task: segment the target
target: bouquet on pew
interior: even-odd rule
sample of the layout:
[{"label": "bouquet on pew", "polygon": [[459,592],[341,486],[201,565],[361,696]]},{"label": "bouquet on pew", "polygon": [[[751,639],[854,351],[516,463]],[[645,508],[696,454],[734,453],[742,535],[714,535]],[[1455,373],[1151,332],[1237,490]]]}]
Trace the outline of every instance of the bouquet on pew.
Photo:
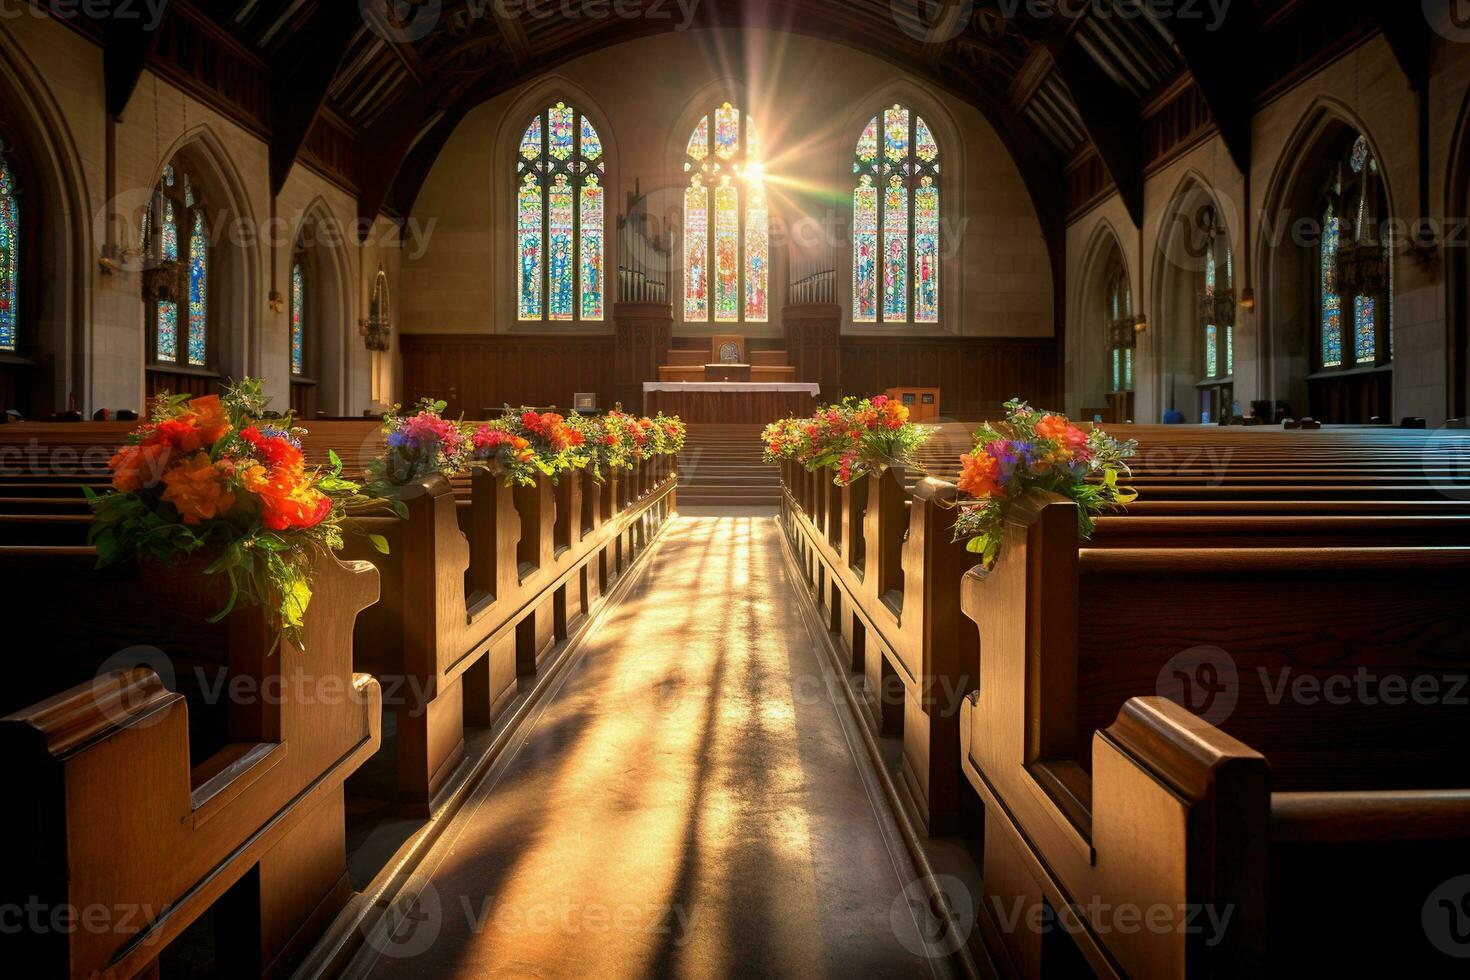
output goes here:
[{"label": "bouquet on pew", "polygon": [[593,460],[585,432],[577,425],[556,413],[539,413],[527,407],[506,414],[500,419],[480,425],[470,437],[469,465],[486,467],[505,478],[507,484],[535,485],[540,474],[554,479],[562,472],[579,469]]},{"label": "bouquet on pew", "polygon": [[412,414],[403,413],[401,405],[395,405],[384,415],[382,431],[386,437],[386,452],[368,464],[368,489],[379,496],[389,498],[396,496],[398,488],[412,484],[437,473],[449,478],[465,470],[472,448],[461,423],[442,418],[448,403],[426,398],[421,400]]},{"label": "bouquet on pew", "polygon": [[669,416],[660,412],[651,420],[653,425],[651,439],[654,455],[677,455],[683,450],[687,435],[686,424],[677,416]]},{"label": "bouquet on pew", "polygon": [[1137,451],[1136,441],[1119,442],[1100,429],[1083,430],[1062,414],[1039,412],[1018,399],[1007,403],[1005,423],[985,424],[975,434],[976,443],[972,452],[961,457],[963,469],[957,487],[975,499],[961,503],[963,511],[955,523],[955,541],[966,540],[968,551],[982,555],[987,566],[993,566],[1001,551],[1007,517],[1014,502],[1034,491],[1054,492],[1077,503],[1081,537],[1090,538],[1095,516],[1111,506],[1127,505],[1137,498],[1137,492],[1121,485],[1119,480],[1131,474],[1127,462]]},{"label": "bouquet on pew", "polygon": [[842,487],[863,476],[895,467],[922,469],[914,455],[928,437],[927,431],[909,421],[907,406],[884,395],[867,399],[846,398],[841,403],[820,408],[809,420],[785,419],[768,425],[763,433],[764,458],[768,463],[794,459],[810,470],[829,468],[834,470],[834,481]]},{"label": "bouquet on pew", "polygon": [[[260,380],[246,379],[217,396],[194,397],[160,395],[153,403],[150,421],[135,430],[110,461],[113,491],[102,496],[86,488],[95,517],[88,539],[98,552],[99,567],[135,559],[149,577],[162,581],[161,568],[170,564],[173,581],[208,593],[215,610],[208,620],[216,623],[241,604],[262,606],[279,634],[300,642],[303,618],[312,596],[309,568],[317,552],[340,550],[348,507],[368,502],[358,484],[342,479],[342,460],[332,451],[327,468],[308,468],[301,449],[302,428],[292,428],[290,419],[262,421],[266,403]],[[386,541],[376,538],[373,544],[386,551]]]}]

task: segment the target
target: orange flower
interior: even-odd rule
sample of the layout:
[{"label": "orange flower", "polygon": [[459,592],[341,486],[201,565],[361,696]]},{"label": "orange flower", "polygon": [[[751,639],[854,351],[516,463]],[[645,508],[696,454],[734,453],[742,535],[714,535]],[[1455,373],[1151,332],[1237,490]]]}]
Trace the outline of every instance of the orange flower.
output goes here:
[{"label": "orange flower", "polygon": [[182,516],[186,524],[198,524],[203,520],[220,516],[229,511],[235,502],[235,495],[226,489],[221,476],[206,453],[195,453],[163,475],[163,482],[167,488],[161,498],[169,501]]},{"label": "orange flower", "polygon": [[121,492],[132,492],[156,486],[168,464],[174,448],[167,444],[148,445],[124,446],[111,458],[109,465],[113,472],[112,487]]},{"label": "orange flower", "polygon": [[962,474],[957,483],[957,487],[977,498],[984,498],[1003,495],[998,482],[1000,462],[978,448],[975,453],[963,455],[961,459],[963,469]]},{"label": "orange flower", "polygon": [[212,444],[228,433],[231,427],[229,419],[218,395],[209,395],[194,398],[188,404],[188,409],[178,418],[198,430],[205,444]]},{"label": "orange flower", "polygon": [[242,485],[260,499],[262,523],[270,530],[312,527],[319,523],[331,512],[331,500],[312,486],[300,472],[282,468],[268,469],[259,465],[248,468],[241,476]]},{"label": "orange flower", "polygon": [[1062,416],[1046,415],[1037,423],[1036,432],[1042,438],[1058,441],[1067,452],[1075,452],[1083,448],[1087,442],[1087,434]]}]

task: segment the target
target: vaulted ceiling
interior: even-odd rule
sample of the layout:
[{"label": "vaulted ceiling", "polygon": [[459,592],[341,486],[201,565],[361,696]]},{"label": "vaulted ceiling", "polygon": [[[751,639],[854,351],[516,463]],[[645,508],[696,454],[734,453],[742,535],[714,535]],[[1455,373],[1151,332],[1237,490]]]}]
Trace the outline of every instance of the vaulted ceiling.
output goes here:
[{"label": "vaulted ceiling", "polygon": [[[1249,160],[1250,112],[1258,94],[1337,37],[1356,25],[1384,31],[1412,81],[1428,66],[1428,32],[1415,2],[1374,0],[1076,0],[705,0],[680,7],[677,0],[615,0],[575,0],[571,5],[584,16],[564,17],[556,0],[170,0],[163,16],[184,19],[264,70],[268,80],[261,114],[270,144],[273,189],[279,190],[314,126],[327,122],[352,145],[350,182],[358,196],[360,216],[371,219],[384,209],[407,215],[431,165],[462,116],[482,101],[572,58],[640,36],[672,31],[692,12],[691,28],[767,28],[827,39],[879,56],[975,105],[990,119],[1016,158],[1054,246],[1065,216],[1065,172],[1080,156],[1095,152],[1136,222],[1141,219],[1146,114],[1163,93],[1192,82],[1238,165]],[[92,30],[106,52],[109,109],[119,117],[143,68],[158,58],[159,31],[111,21]],[[740,34],[730,33],[721,44],[739,45]],[[1341,30],[1321,32],[1322,19]]]}]

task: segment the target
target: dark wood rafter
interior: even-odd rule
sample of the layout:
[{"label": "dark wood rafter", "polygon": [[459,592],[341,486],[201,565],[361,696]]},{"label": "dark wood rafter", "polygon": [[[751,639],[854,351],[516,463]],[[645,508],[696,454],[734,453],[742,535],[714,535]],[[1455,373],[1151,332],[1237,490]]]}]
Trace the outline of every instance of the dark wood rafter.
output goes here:
[{"label": "dark wood rafter", "polygon": [[270,129],[270,174],[272,195],[280,193],[312,126],[325,104],[330,87],[353,40],[365,28],[360,18],[345,16],[336,8],[321,6],[315,9],[302,29],[295,31],[273,59],[271,74]]},{"label": "dark wood rafter", "polygon": [[172,9],[168,0],[160,0],[154,16],[112,17],[106,27],[103,61],[107,112],[114,121],[121,122],[123,113],[141,76],[163,33],[164,24]]},{"label": "dark wood rafter", "polygon": [[1249,171],[1251,157],[1252,93],[1248,85],[1242,84],[1241,61],[1255,45],[1254,40],[1258,25],[1256,7],[1250,4],[1235,4],[1222,14],[1219,22],[1204,18],[1172,18],[1169,23],[1177,48],[1209,108],[1225,146],[1237,168],[1244,174]]},{"label": "dark wood rafter", "polygon": [[1142,228],[1144,207],[1143,140],[1140,108],[1136,99],[1099,68],[1096,62],[1068,39],[1063,39],[1052,56],[1056,68],[1073,99],[1092,143],[1112,179],[1135,226]]}]

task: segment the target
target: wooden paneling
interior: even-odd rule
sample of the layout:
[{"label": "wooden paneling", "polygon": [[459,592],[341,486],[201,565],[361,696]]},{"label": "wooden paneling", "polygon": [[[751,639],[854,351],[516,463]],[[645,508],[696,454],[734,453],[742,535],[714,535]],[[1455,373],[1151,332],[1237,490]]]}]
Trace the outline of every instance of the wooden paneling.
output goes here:
[{"label": "wooden paneling", "polygon": [[612,335],[584,335],[506,334],[498,335],[403,335],[401,341],[403,356],[403,403],[409,406],[424,396],[447,400],[449,415],[479,416],[487,408],[508,405],[556,406],[569,410],[575,392],[598,392],[600,406],[611,407],[614,397],[614,347]]},{"label": "wooden paneling", "polygon": [[687,423],[763,424],[784,417],[810,415],[816,407],[812,396],[804,392],[759,391],[713,392],[679,391],[650,392],[645,397],[645,412],[652,414],[660,411],[679,416]]},{"label": "wooden paneling", "polygon": [[866,338],[842,337],[841,348],[843,390],[847,395],[867,396],[897,387],[940,387],[945,411],[951,417],[1000,417],[1005,400],[1018,396],[1039,407],[1059,408],[1055,341],[1049,338],[991,338],[901,337]]}]

